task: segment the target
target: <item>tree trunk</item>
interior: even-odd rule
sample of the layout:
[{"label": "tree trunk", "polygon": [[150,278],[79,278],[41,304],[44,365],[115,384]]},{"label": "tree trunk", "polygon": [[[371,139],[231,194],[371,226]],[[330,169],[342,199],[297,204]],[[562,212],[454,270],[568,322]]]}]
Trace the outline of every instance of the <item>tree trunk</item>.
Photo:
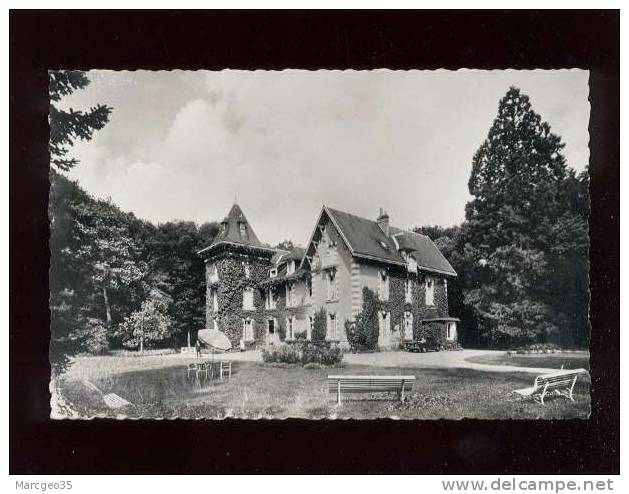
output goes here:
[{"label": "tree trunk", "polygon": [[106,286],[103,286],[103,292],[104,300],[106,311],[106,316],[107,326],[111,328],[111,309],[107,292]]}]

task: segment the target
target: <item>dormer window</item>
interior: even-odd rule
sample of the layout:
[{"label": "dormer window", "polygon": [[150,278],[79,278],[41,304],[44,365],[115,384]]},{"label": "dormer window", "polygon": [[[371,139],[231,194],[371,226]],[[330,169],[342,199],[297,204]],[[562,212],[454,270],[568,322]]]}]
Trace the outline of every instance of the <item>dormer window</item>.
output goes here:
[{"label": "dormer window", "polygon": [[271,278],[273,278],[277,277],[277,268],[271,268],[269,273]]},{"label": "dormer window", "polygon": [[294,260],[290,260],[287,264],[287,274],[291,274],[295,272],[295,262]]}]

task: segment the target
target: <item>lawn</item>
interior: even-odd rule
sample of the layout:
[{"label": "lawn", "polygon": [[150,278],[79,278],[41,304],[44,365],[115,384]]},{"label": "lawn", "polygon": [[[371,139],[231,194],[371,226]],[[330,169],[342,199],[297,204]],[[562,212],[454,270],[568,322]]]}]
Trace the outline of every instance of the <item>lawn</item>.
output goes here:
[{"label": "lawn", "polygon": [[564,369],[574,369],[583,368],[589,371],[589,354],[586,352],[580,352],[573,354],[567,353],[545,354],[529,354],[521,355],[517,354],[510,357],[506,353],[495,353],[484,355],[480,355],[468,358],[467,361],[473,363],[495,365],[504,365],[518,367],[528,367],[556,369],[561,369],[562,365]]},{"label": "lawn", "polygon": [[[255,362],[234,362],[234,372],[231,380],[217,380],[198,386],[187,380],[184,365],[171,358],[166,366],[129,370],[123,365],[106,373],[101,360],[92,359],[96,372],[88,374],[84,361],[80,379],[73,373],[58,382],[58,388],[69,410],[79,417],[102,416],[115,417],[119,412],[109,410],[98,393],[85,384],[82,379],[87,379],[104,393],[116,393],[132,403],[123,413],[128,417],[173,418],[218,418],[229,417],[252,418],[384,418],[456,419],[463,418],[501,419],[506,418],[532,419],[587,418],[590,410],[589,379],[581,377],[575,391],[576,404],[560,397],[548,399],[546,407],[511,393],[515,389],[531,386],[534,377],[530,374],[486,372],[467,369],[403,369],[348,365],[340,369],[305,369],[299,366],[279,366]],[[330,373],[365,374],[415,374],[417,381],[405,403],[398,403],[394,394],[346,395],[342,407],[336,407],[335,396],[328,393],[326,376]],[[109,364],[124,362],[124,359],[112,359]]]}]

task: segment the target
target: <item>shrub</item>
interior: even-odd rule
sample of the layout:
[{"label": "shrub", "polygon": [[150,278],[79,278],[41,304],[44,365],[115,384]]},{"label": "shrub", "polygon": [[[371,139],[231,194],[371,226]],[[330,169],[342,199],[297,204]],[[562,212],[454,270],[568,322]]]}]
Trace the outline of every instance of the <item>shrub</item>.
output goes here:
[{"label": "shrub", "polygon": [[305,341],[301,344],[302,352],[302,363],[305,364],[313,362],[319,363],[325,365],[335,365],[341,362],[343,357],[343,350],[335,344],[328,342]]},{"label": "shrub", "polygon": [[275,345],[262,348],[262,356],[263,362],[277,362],[290,364],[301,363],[301,358],[300,351],[297,345],[291,344],[283,344],[279,345]]},{"label": "shrub", "polygon": [[461,350],[463,349],[459,342],[457,341],[447,341],[443,343],[443,349],[447,351],[457,350]]},{"label": "shrub", "polygon": [[265,347],[262,350],[262,358],[265,363],[276,362],[290,364],[300,363],[303,365],[314,363],[330,366],[339,364],[342,360],[343,356],[343,352],[341,348],[336,345],[329,342],[318,342],[302,340],[289,344],[284,344]]},{"label": "shrub", "polygon": [[107,335],[107,327],[102,320],[93,318],[89,318],[87,321],[86,337],[85,342],[85,349],[89,354],[96,355],[101,355],[105,353],[109,350],[109,345]]},{"label": "shrub", "polygon": [[321,342],[325,341],[327,330],[327,313],[325,309],[321,307],[314,315],[313,325],[311,335],[312,341],[317,341]]},{"label": "shrub", "polygon": [[554,343],[535,343],[533,344],[525,345],[518,348],[518,353],[526,351],[540,353],[538,352],[546,353],[557,350],[561,347]]},{"label": "shrub", "polygon": [[378,347],[378,336],[379,332],[377,316],[377,299],[375,293],[367,287],[363,287],[363,300],[362,311],[356,315],[355,321],[346,321],[345,326],[348,342],[352,352],[367,352],[376,350]]},{"label": "shrub", "polygon": [[298,341],[303,341],[307,340],[307,332],[305,331],[295,332],[295,340]]}]

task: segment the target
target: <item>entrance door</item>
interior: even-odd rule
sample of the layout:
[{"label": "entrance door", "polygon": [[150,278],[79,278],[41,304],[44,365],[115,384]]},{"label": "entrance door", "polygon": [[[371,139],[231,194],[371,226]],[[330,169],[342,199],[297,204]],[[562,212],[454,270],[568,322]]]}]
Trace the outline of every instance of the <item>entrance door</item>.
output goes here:
[{"label": "entrance door", "polygon": [[267,339],[266,344],[272,345],[279,342],[279,334],[276,330],[276,324],[275,319],[272,318],[267,320]]}]

